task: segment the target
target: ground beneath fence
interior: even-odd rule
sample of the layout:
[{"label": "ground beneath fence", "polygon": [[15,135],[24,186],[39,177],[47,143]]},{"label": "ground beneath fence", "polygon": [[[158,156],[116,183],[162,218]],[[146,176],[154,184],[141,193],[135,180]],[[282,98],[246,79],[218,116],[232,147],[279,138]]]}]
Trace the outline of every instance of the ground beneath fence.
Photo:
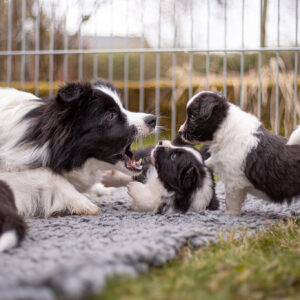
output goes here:
[{"label": "ground beneath fence", "polygon": [[79,298],[90,293],[99,293],[104,288],[107,278],[118,274],[135,275],[146,270],[151,266],[159,266],[174,258],[178,250],[183,246],[199,247],[217,239],[218,235],[224,230],[239,227],[254,230],[283,218],[300,216],[300,201],[294,202],[291,206],[270,204],[249,196],[244,206],[242,216],[238,217],[229,216],[224,214],[224,185],[217,183],[217,193],[221,203],[221,210],[215,212],[207,211],[196,213],[165,215],[156,215],[152,213],[138,213],[130,210],[130,201],[125,188],[118,189],[113,197],[103,197],[96,200],[102,210],[102,215],[88,217],[72,216],[43,219],[27,219],[29,228],[27,237],[22,246],[4,254],[0,254],[0,299],[55,299],[57,295],[73,299]]}]

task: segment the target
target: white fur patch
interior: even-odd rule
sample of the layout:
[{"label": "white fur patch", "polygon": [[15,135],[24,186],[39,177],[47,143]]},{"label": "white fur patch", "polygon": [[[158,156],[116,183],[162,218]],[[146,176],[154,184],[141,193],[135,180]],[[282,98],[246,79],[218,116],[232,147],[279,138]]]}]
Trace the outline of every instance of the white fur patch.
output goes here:
[{"label": "white fur patch", "polygon": [[117,93],[109,88],[110,87],[102,86],[95,86],[95,88],[110,96],[116,103],[119,107],[122,113],[123,112],[127,117],[127,119],[129,126],[133,125],[137,128],[139,137],[140,136],[142,136],[150,134],[152,130],[146,125],[144,120],[149,115],[144,113],[138,112],[133,112],[129,111],[124,108],[120,99]]},{"label": "white fur patch", "polygon": [[18,238],[16,233],[15,230],[11,230],[11,231],[4,232],[0,237],[0,252],[3,252],[8,250],[17,246],[18,242]]},{"label": "white fur patch", "polygon": [[297,126],[297,127],[292,133],[287,143],[287,145],[291,145],[300,144],[300,126]]}]

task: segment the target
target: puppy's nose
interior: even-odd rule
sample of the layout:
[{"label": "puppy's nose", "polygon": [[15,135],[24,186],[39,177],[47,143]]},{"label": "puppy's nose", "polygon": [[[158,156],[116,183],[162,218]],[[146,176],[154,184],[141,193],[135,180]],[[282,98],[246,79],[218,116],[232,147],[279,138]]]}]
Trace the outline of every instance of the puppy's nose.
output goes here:
[{"label": "puppy's nose", "polygon": [[148,115],[150,116],[147,116],[144,120],[145,123],[151,128],[155,128],[156,124],[156,116],[152,115]]},{"label": "puppy's nose", "polygon": [[183,133],[183,132],[184,131],[179,130],[179,132],[178,132],[181,137]]},{"label": "puppy's nose", "polygon": [[161,147],[163,143],[163,141],[160,141],[160,142],[158,143]]}]

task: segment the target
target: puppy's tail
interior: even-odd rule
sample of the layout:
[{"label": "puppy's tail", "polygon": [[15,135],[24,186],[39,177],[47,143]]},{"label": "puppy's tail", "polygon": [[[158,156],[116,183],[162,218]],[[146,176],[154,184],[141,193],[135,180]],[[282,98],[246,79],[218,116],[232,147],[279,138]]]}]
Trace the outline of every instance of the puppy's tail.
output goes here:
[{"label": "puppy's tail", "polygon": [[23,239],[25,235],[26,231],[26,225],[22,217],[17,214],[17,208],[16,208],[14,196],[9,186],[4,182],[0,180],[0,253],[8,250],[12,248],[17,246]]},{"label": "puppy's tail", "polygon": [[291,145],[300,144],[300,126],[298,126],[292,133],[287,143],[287,145]]}]

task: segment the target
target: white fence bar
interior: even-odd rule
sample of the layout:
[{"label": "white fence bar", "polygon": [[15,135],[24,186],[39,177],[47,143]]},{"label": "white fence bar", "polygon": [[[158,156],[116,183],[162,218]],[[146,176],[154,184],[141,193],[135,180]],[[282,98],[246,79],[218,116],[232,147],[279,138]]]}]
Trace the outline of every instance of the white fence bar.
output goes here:
[{"label": "white fence bar", "polygon": [[[68,39],[67,22],[67,15],[65,15],[64,22],[64,80],[65,82],[68,81]],[[68,10],[68,5],[67,8]]]},{"label": "white fence bar", "polygon": [[[98,76],[98,54],[93,54],[93,77],[95,80]],[[94,46],[97,46],[97,19],[95,14],[95,23],[94,28],[95,32],[94,33],[94,37],[95,41],[94,42]]]},{"label": "white fence bar", "polygon": [[[35,47],[36,51],[39,51],[40,47],[40,0],[36,0],[37,10],[36,20],[35,29]],[[35,55],[35,95],[38,96],[39,94],[39,64],[40,60],[39,59],[39,55]]]},{"label": "white fence bar", "polygon": [[115,54],[120,53],[124,54],[124,52],[131,53],[191,53],[189,52],[198,53],[225,53],[223,52],[232,53],[239,53],[243,52],[247,53],[270,52],[279,51],[277,52],[288,51],[300,51],[300,46],[295,47],[272,47],[244,49],[239,48],[225,49],[208,49],[210,50],[199,48],[148,48],[140,49],[142,48],[129,49],[123,50],[125,49],[67,49],[69,50],[56,49],[52,51],[48,50],[42,50],[38,51],[34,50],[18,51],[0,51],[0,56],[5,56],[10,55],[15,56],[19,56],[26,55],[24,56],[33,55],[47,55],[54,54],[52,55],[73,54],[92,54],[96,53],[103,54]]},{"label": "white fence bar", "polygon": [[[144,53],[140,53],[140,77],[139,84],[140,82],[139,95],[139,111],[142,112],[144,111]],[[144,48],[144,1],[142,0],[140,0],[141,6],[141,23],[142,27],[141,38],[141,48]],[[140,140],[140,145],[142,148],[143,142],[142,137]]]},{"label": "white fence bar", "polygon": [[[82,80],[83,76],[83,55],[81,52],[78,56],[78,79],[81,80]],[[83,48],[82,37],[82,20],[81,23],[79,27],[78,34],[78,48],[81,49]]]},{"label": "white fence bar", "polygon": [[[298,53],[299,52],[295,51],[294,58],[294,77],[295,75],[294,80],[294,128],[296,128],[297,124],[297,106],[298,88]],[[295,45],[297,48],[298,44],[298,0],[294,0],[296,1],[296,21],[295,40]]]},{"label": "white fence bar", "polygon": [[[176,131],[176,67],[177,63],[176,52],[173,52],[172,55],[172,95],[171,114],[171,137],[172,141],[175,137]],[[175,21],[176,19],[176,3],[174,0],[173,5],[173,14],[174,34],[174,41],[173,48],[177,47],[176,46],[177,30]]]},{"label": "white fence bar", "polygon": [[[210,46],[210,0],[207,0],[207,37],[206,35],[207,41],[207,50],[209,50]],[[206,89],[209,90],[210,85],[209,81],[210,67],[210,53],[211,52],[207,51],[206,56]]]},{"label": "white fence bar", "polygon": [[25,27],[26,13],[26,0],[22,0],[22,52],[24,53],[21,58],[21,75],[20,73],[21,81],[21,89],[24,90],[25,88],[25,77],[26,59],[26,54],[25,56],[26,48],[26,31]]},{"label": "white fence bar", "polygon": [[[279,60],[280,58],[279,51],[276,51],[276,79],[275,98],[275,133],[278,134],[279,132],[279,88]],[[280,0],[277,0],[278,11],[277,22],[277,46],[279,49],[280,45]]]},{"label": "white fence bar", "polygon": [[[241,53],[240,70],[240,105],[241,109],[243,109],[244,91],[244,60],[245,56],[244,52]],[[244,50],[244,27],[245,9],[245,0],[242,0],[242,47]]]},{"label": "white fence bar", "polygon": [[[124,104],[126,109],[128,109],[129,103],[128,90],[129,64],[129,57],[127,52],[125,53],[124,54]],[[126,49],[128,49],[129,41],[128,42],[129,36],[129,21],[128,23],[129,17],[129,0],[126,0]]]},{"label": "white fence bar", "polygon": [[[8,44],[7,48],[10,53],[12,49],[12,0],[9,0],[8,5]],[[10,55],[8,55],[7,60],[7,82],[9,88],[11,84],[11,76],[12,56]]]},{"label": "white fence bar", "polygon": [[[51,5],[51,11],[50,30],[50,34],[49,49],[52,50],[54,49],[54,25],[55,13],[55,9],[54,2],[52,2]],[[49,96],[52,96],[53,92],[53,72],[54,56],[50,54],[49,57]]]},{"label": "white fence bar", "polygon": [[[189,53],[189,71],[190,69],[189,76],[189,88],[188,95],[189,99],[192,97],[193,91],[193,53]],[[193,11],[193,0],[190,0],[190,46],[192,49],[194,45],[193,42],[193,34],[194,34],[193,30],[194,26]]]},{"label": "white fence bar", "polygon": [[224,49],[223,66],[223,74],[224,78],[223,89],[223,93],[226,98],[227,96],[227,0],[224,0]]},{"label": "white fence bar", "polygon": [[[156,69],[155,76],[156,80],[155,93],[155,113],[157,120],[157,126],[159,126],[160,106],[160,53],[156,53]],[[162,47],[161,46],[161,0],[159,0],[159,4],[158,23],[158,48]],[[155,142],[157,145],[159,138],[159,133],[160,132],[156,131],[155,136]]]},{"label": "white fence bar", "polygon": [[[109,53],[109,57],[108,76],[110,81],[114,80],[113,79],[113,54],[111,50]],[[110,29],[111,47],[109,48],[112,48],[113,29],[113,0],[111,0],[110,3]]]}]

